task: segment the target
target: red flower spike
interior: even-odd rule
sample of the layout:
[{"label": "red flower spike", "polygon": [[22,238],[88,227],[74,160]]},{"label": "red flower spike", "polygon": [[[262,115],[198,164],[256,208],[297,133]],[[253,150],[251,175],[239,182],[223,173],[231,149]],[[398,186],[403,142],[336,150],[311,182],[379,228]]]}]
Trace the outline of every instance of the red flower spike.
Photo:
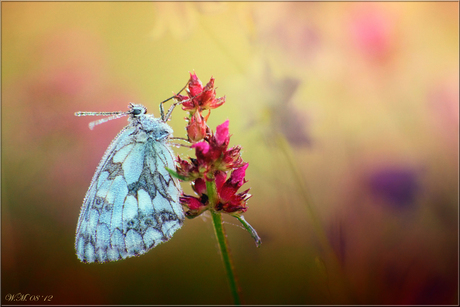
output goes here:
[{"label": "red flower spike", "polygon": [[[241,214],[247,211],[247,201],[251,196],[248,189],[240,193],[236,193],[246,181],[245,175],[248,164],[243,161],[241,155],[241,146],[235,146],[228,149],[230,137],[228,120],[216,127],[215,133],[210,130],[206,123],[212,110],[225,103],[225,97],[216,98],[216,89],[214,85],[215,79],[211,77],[210,81],[204,86],[195,74],[190,73],[190,78],[186,90],[187,96],[176,94],[175,99],[182,103],[182,109],[190,113],[186,118],[188,123],[186,128],[188,139],[192,144],[191,148],[195,149],[196,158],[189,157],[190,162],[177,158],[176,171],[180,180],[190,181],[196,196],[182,195],[179,199],[184,208],[186,217],[191,218],[197,217],[205,211],[210,210],[215,213],[227,213],[237,218],[244,226],[255,240],[258,247],[261,243],[260,238],[255,230],[244,218]],[[203,116],[203,110],[208,110],[207,116]]]},{"label": "red flower spike", "polygon": [[[182,102],[182,108],[190,113],[188,120],[188,124],[186,128],[189,140],[195,150],[196,159],[190,157],[190,162],[178,158],[177,172],[187,181],[193,181],[192,188],[200,198],[184,195],[180,201],[190,210],[186,213],[188,217],[195,217],[210,208],[207,192],[207,181],[213,181],[217,190],[217,197],[213,210],[239,215],[247,210],[246,202],[251,196],[247,191],[237,194],[238,190],[246,181],[244,176],[249,163],[244,163],[241,157],[241,147],[237,146],[228,149],[230,138],[228,120],[217,126],[215,132],[211,133],[206,123],[211,110],[220,106],[225,102],[225,97],[216,98],[215,78],[211,78],[204,87],[195,73],[191,73],[186,96],[177,94],[176,99]],[[201,112],[208,109],[208,113],[205,118]],[[229,177],[227,172],[231,172]]]}]

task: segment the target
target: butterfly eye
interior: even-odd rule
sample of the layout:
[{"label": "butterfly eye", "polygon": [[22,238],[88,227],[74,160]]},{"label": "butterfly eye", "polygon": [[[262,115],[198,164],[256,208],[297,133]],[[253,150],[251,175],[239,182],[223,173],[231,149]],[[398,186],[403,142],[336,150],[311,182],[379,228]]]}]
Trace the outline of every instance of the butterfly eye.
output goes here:
[{"label": "butterfly eye", "polygon": [[134,116],[136,116],[147,113],[147,109],[145,107],[141,106],[134,106],[131,111],[130,113]]}]

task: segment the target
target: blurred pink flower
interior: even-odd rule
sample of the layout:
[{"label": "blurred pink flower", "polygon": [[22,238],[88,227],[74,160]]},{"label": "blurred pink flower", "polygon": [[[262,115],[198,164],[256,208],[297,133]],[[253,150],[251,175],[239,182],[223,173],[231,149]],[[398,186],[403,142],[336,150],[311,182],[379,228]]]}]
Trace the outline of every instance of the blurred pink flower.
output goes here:
[{"label": "blurred pink flower", "polygon": [[458,155],[459,133],[459,85],[458,66],[457,71],[451,74],[441,78],[438,78],[437,82],[428,89],[427,100],[427,104],[429,115],[429,119],[435,129],[434,130],[441,139],[444,140],[446,145],[451,146],[456,156]]},{"label": "blurred pink flower", "polygon": [[382,6],[377,3],[357,3],[354,10],[352,10],[349,27],[352,41],[361,53],[367,58],[374,61],[382,62],[388,59],[392,54],[395,49],[397,41],[395,27],[396,21],[394,16],[393,16]]}]

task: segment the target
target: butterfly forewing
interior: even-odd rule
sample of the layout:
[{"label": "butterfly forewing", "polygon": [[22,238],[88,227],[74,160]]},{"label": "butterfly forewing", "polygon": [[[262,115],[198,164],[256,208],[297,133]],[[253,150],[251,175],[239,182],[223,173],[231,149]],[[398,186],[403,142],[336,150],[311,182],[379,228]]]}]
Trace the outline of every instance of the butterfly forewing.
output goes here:
[{"label": "butterfly forewing", "polygon": [[83,203],[77,227],[75,246],[78,258],[84,262],[99,262],[114,261],[143,254],[160,243],[169,240],[176,230],[180,228],[183,222],[184,216],[179,200],[181,191],[178,183],[168,172],[165,168],[175,169],[173,155],[167,143],[168,137],[173,131],[166,123],[147,114],[136,114],[130,116],[130,124],[123,129],[112,142],[106,151],[94,175],[90,186]]}]

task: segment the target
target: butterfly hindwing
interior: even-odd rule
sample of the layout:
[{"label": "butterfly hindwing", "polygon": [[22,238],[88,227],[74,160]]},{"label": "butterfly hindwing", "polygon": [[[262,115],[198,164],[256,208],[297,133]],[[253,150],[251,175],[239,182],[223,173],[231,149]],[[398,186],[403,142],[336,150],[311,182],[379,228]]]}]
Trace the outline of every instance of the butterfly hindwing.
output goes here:
[{"label": "butterfly hindwing", "polygon": [[[166,136],[172,131],[165,123],[147,115],[133,121],[118,134],[105,153],[95,173],[83,204],[77,227],[75,248],[79,259],[84,262],[99,262],[114,261],[143,254],[160,243],[169,240],[175,231],[181,227],[184,217],[182,209],[179,203],[180,189],[179,185],[175,179],[171,177],[165,167],[174,169],[174,161],[172,152],[168,145]],[[159,134],[162,130],[166,131],[164,135]]]}]

